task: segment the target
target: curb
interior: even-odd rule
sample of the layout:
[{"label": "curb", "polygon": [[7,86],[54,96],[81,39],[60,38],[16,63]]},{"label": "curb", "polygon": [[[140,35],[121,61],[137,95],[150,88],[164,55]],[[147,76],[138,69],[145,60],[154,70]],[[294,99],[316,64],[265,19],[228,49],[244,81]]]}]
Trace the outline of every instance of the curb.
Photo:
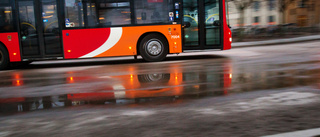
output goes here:
[{"label": "curb", "polygon": [[316,40],[320,40],[320,35],[313,35],[311,36],[307,36],[292,38],[281,39],[273,40],[260,41],[246,42],[238,42],[232,43],[232,48],[240,48],[244,47],[259,46],[271,45],[280,44],[284,44],[300,42],[311,41]]},{"label": "curb", "polygon": [[314,128],[316,129],[311,129],[296,131],[285,133],[273,135],[263,136],[261,137],[315,137],[320,135],[320,128]]}]

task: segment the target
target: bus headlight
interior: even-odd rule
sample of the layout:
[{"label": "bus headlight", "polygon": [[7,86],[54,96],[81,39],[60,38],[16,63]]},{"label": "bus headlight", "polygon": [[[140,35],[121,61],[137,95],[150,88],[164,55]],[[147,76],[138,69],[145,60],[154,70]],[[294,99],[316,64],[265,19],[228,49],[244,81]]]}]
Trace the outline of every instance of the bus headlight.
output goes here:
[{"label": "bus headlight", "polygon": [[230,36],[229,41],[232,42],[232,37],[231,38]]}]

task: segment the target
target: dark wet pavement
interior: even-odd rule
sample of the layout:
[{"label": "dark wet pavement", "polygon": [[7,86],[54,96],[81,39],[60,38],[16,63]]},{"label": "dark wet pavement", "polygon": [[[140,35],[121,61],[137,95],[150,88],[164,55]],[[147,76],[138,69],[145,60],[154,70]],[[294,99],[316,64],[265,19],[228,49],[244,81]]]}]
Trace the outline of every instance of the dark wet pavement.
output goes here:
[{"label": "dark wet pavement", "polygon": [[[176,56],[169,56],[167,61],[151,63],[125,58],[118,59],[76,60],[74,64],[69,61],[39,62],[35,62],[25,68],[0,72],[0,115],[12,118],[17,114],[32,116],[42,112],[50,113],[42,109],[50,109],[51,116],[46,118],[54,119],[55,110],[59,113],[72,113],[75,107],[76,111],[71,116],[79,111],[83,113],[93,111],[103,111],[107,108],[111,108],[111,112],[118,113],[117,109],[121,110],[135,111],[131,108],[139,110],[137,115],[144,115],[145,111],[139,109],[153,109],[161,106],[167,109],[176,109],[182,112],[197,108],[196,112],[203,114],[237,113],[232,108],[242,109],[249,111],[268,107],[263,103],[258,106],[252,105],[261,103],[246,101],[243,109],[242,103],[231,106],[222,103],[226,98],[228,102],[251,98],[267,96],[272,93],[279,93],[271,100],[280,100],[280,104],[289,100],[290,105],[295,104],[290,101],[319,103],[320,73],[320,52],[319,48],[320,42],[315,42],[291,44],[289,50],[287,45],[234,49],[229,51],[217,52],[189,53]],[[211,108],[205,108],[214,105],[220,107],[218,112]],[[298,92],[290,93],[291,89]],[[239,95],[246,96],[239,99]],[[34,113],[20,113],[30,111]],[[162,111],[159,107],[157,110]]]},{"label": "dark wet pavement", "polygon": [[163,102],[175,102],[179,100],[209,96],[227,95],[232,81],[232,61],[226,57],[214,56],[198,56],[194,57],[187,57],[194,62],[189,62],[189,60],[178,58],[170,58],[171,61],[158,63],[138,63],[100,66],[76,66],[73,68],[60,67],[62,68],[49,67],[44,69],[37,69],[36,65],[29,69],[25,70],[9,72],[2,75],[1,88],[1,100],[2,112],[13,111],[27,111],[39,109],[90,104],[126,104],[152,102],[157,102],[163,100]]},{"label": "dark wet pavement", "polygon": [[54,62],[50,64],[37,64],[31,65],[24,69],[18,69],[0,73],[0,93],[1,112],[14,112],[80,105],[93,104],[140,104],[156,102],[177,102],[177,100],[196,99],[204,97],[217,96],[223,96],[235,93],[248,92],[260,90],[305,86],[315,86],[319,84],[320,66],[320,61],[315,58],[309,57],[300,58],[301,54],[283,54],[280,59],[275,53],[268,54],[269,58],[264,58],[262,54],[258,51],[244,57],[231,57],[241,53],[232,53],[226,56],[222,55],[209,55],[214,53],[199,55],[174,56],[169,58],[163,62],[147,63],[140,60],[97,61],[72,63]]}]

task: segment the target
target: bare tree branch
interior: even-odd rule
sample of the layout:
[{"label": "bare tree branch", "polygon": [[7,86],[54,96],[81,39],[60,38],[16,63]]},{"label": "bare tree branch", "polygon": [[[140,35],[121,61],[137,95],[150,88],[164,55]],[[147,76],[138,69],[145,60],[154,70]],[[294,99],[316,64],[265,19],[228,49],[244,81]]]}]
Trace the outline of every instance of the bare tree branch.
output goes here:
[{"label": "bare tree branch", "polygon": [[281,16],[282,22],[283,23],[285,23],[285,13],[284,13],[287,9],[290,4],[297,1],[298,0],[278,0],[278,10],[282,15],[281,14],[282,18]]},{"label": "bare tree branch", "polygon": [[229,0],[229,2],[233,2],[238,10],[239,10],[240,14],[240,20],[239,24],[240,22],[240,27],[243,27],[244,23],[244,13],[245,9],[246,9],[251,6],[254,1],[255,0]]}]

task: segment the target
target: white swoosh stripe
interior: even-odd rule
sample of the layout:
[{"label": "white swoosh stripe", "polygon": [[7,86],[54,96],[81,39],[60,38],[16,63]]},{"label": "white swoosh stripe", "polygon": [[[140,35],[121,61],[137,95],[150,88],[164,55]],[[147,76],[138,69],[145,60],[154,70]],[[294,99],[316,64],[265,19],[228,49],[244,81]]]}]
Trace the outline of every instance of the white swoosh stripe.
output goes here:
[{"label": "white swoosh stripe", "polygon": [[122,35],[122,27],[115,27],[117,28],[112,28],[111,27],[110,32],[111,30],[110,35],[109,37],[104,44],[95,50],[79,58],[89,58],[94,57],[102,53],[103,53],[113,47],[120,39]]}]

